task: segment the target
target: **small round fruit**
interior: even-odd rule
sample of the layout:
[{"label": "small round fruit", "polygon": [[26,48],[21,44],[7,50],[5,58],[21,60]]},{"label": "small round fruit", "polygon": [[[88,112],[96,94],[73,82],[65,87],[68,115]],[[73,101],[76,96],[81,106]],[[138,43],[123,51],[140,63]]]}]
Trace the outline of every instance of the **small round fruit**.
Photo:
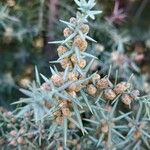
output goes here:
[{"label": "small round fruit", "polygon": [[59,56],[63,55],[67,50],[67,48],[61,45],[61,46],[58,47],[57,50]]},{"label": "small round fruit", "polygon": [[77,36],[74,40],[73,45],[79,48],[80,51],[85,51],[86,50],[88,45],[87,41],[79,36]]},{"label": "small round fruit", "polygon": [[55,75],[52,75],[51,79],[54,85],[59,86],[62,84],[63,84],[63,80],[62,77],[57,74],[53,74]]},{"label": "small round fruit", "polygon": [[126,105],[130,105],[133,99],[130,95],[126,94],[125,93],[122,97],[122,102]]},{"label": "small round fruit", "polygon": [[117,84],[115,88],[114,89],[115,93],[117,94],[121,94],[125,92],[130,86],[130,84],[126,82],[122,82],[118,84]]},{"label": "small round fruit", "polygon": [[78,60],[76,54],[73,54],[70,59],[71,59],[71,60],[73,64],[77,64],[78,62]]},{"label": "small round fruit", "polygon": [[90,29],[89,27],[90,26],[86,24],[82,24],[80,28],[80,30],[84,33],[88,33]]},{"label": "small round fruit", "polygon": [[79,63],[79,67],[81,68],[85,68],[86,64],[86,60],[85,59],[81,59]]},{"label": "small round fruit", "polygon": [[77,77],[75,73],[71,72],[69,72],[68,75],[68,80],[73,81],[77,80]]},{"label": "small round fruit", "polygon": [[101,90],[106,89],[109,85],[109,80],[107,78],[103,78],[99,80],[98,80],[96,84],[96,87]]},{"label": "small round fruit", "polygon": [[101,131],[105,134],[109,132],[109,126],[106,124],[105,124],[101,127]]},{"label": "small round fruit", "polygon": [[72,33],[73,32],[69,29],[71,28],[66,27],[63,32],[64,36],[65,37],[69,37]]},{"label": "small round fruit", "polygon": [[104,91],[104,95],[107,100],[114,100],[116,96],[115,92],[111,89],[107,89]]},{"label": "small round fruit", "polygon": [[63,108],[62,111],[63,115],[67,117],[71,116],[71,112],[70,112],[69,108]]},{"label": "small round fruit", "polygon": [[96,87],[92,84],[88,85],[87,88],[88,94],[92,95],[92,96],[96,94],[97,90]]},{"label": "small round fruit", "polygon": [[72,69],[72,64],[70,60],[68,59],[70,58],[65,58],[61,60],[60,63],[62,67],[62,68],[66,69],[65,68],[69,67],[69,69]]}]

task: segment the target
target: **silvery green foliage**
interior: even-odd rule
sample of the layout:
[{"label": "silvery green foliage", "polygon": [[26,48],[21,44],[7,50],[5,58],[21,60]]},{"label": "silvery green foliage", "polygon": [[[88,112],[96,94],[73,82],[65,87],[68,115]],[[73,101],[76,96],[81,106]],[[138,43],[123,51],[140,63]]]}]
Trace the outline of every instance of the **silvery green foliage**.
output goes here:
[{"label": "silvery green foliage", "polygon": [[102,13],[102,11],[96,11],[91,9],[96,5],[96,4],[95,0],[87,0],[89,1],[83,0],[78,1],[80,0],[74,0],[75,2],[79,7],[78,9],[83,13],[85,14],[85,18],[91,17],[89,18],[94,19],[95,19],[95,15],[100,14],[98,13]]},{"label": "silvery green foliage", "polygon": [[[65,82],[59,86],[55,86],[51,79],[48,78],[38,72],[37,68],[35,68],[36,80],[26,89],[19,90],[27,96],[27,98],[22,98],[13,104],[22,104],[21,110],[17,113],[18,120],[13,124],[9,121],[8,117],[3,114],[0,114],[0,119],[4,121],[4,123],[0,124],[2,131],[2,135],[6,138],[11,135],[9,133],[5,135],[3,129],[7,123],[11,124],[13,128],[17,131],[17,135],[15,138],[21,135],[25,138],[31,149],[56,149],[60,148],[77,150],[79,145],[82,149],[93,149],[112,150],[126,148],[126,144],[129,143],[127,148],[137,150],[140,146],[142,150],[149,148],[150,131],[149,130],[149,120],[148,115],[140,101],[142,98],[133,99],[133,103],[122,110],[122,95],[118,94],[113,100],[109,100],[104,96],[105,90],[103,90],[95,96],[90,96],[88,92],[84,88],[80,90],[76,96],[71,95],[65,90],[73,83],[78,85],[90,81],[95,74],[90,75],[89,70],[93,63],[95,56],[92,55],[85,52],[80,52],[78,48],[71,46],[70,41],[72,40],[78,35],[85,39],[95,42],[96,41],[86,34],[81,33],[79,29],[79,24],[75,25],[68,22],[60,20],[74,31],[71,35],[64,40],[60,41],[50,42],[51,43],[64,45],[70,50],[60,57],[56,62],[58,62],[74,53],[77,55],[77,60],[81,57],[89,57],[91,60],[87,66],[83,70],[77,65],[75,65],[72,71],[85,77],[84,79],[80,79],[73,81],[68,81],[67,78],[69,73],[69,69],[67,66],[61,77]],[[77,12],[76,18],[79,23],[86,23],[89,17],[93,19],[96,14],[101,13],[98,11],[91,10],[95,4],[94,0],[85,1],[87,0],[74,0],[79,7],[81,13]],[[71,105],[72,116],[64,116],[62,124],[56,123],[53,114],[59,110],[62,99],[66,100],[70,99]],[[52,76],[60,73],[55,66],[50,68]],[[128,94],[128,96],[134,96],[132,92],[132,87],[131,86],[122,94]],[[116,87],[117,79],[114,84],[109,81],[109,89],[113,89]],[[20,134],[20,126],[26,129],[25,135]],[[142,132],[142,136],[138,137],[139,135],[135,137],[136,130],[140,131],[138,134]],[[46,83],[47,89],[43,91],[42,82]],[[20,146],[18,143],[17,148],[20,149],[25,149],[28,147]],[[32,141],[28,140],[28,135],[32,133]],[[138,125],[144,121],[144,128]],[[70,123],[74,124],[76,126],[71,129]],[[144,101],[147,98],[143,98],[143,104],[150,100]],[[108,78],[107,82],[110,77],[110,71],[109,69]],[[46,103],[50,104],[50,107],[47,107]],[[75,139],[77,143],[71,143]],[[136,106],[135,109],[132,105]],[[31,115],[28,114],[30,111]]]},{"label": "silvery green foliage", "polygon": [[[31,12],[30,16],[24,16],[24,12],[25,14],[27,13],[25,9],[23,9],[21,13],[20,9],[16,10],[15,9],[12,11],[16,11],[15,14],[16,12],[15,16],[11,15],[11,8],[10,8],[3,2],[0,3],[0,26],[1,26],[3,30],[0,31],[0,32],[3,36],[5,34],[4,31],[8,29],[6,28],[11,28],[12,32],[12,38],[16,39],[21,42],[23,41],[27,34],[30,38],[32,38],[40,33],[42,29],[43,18],[44,8],[44,0],[39,1],[39,0],[32,2],[31,5],[32,9],[30,10]],[[25,2],[21,1],[22,2],[16,1],[16,6],[18,3],[22,3],[19,5],[23,5],[23,3]],[[27,20],[31,23],[30,24],[22,23],[24,22],[28,21]]]}]

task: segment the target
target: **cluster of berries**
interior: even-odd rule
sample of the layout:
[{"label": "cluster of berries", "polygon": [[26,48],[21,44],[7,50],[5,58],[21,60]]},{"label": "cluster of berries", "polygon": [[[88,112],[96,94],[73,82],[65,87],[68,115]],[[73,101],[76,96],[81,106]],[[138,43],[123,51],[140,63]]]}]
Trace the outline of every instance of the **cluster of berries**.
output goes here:
[{"label": "cluster of berries", "polygon": [[[70,22],[74,28],[73,29],[68,27],[65,28],[63,32],[64,33],[64,37],[67,38],[72,34],[75,33],[77,28],[79,29],[79,33],[80,32],[83,34],[88,34],[89,30],[89,26],[86,24],[79,22],[78,22],[76,18],[72,17],[71,19],[70,17]],[[64,70],[67,66],[71,69],[77,64],[80,68],[84,68],[85,67],[87,63],[85,59],[84,58],[84,57],[79,59],[78,61],[76,53],[72,53],[74,54],[71,54],[71,56],[63,58],[64,59],[61,59],[60,63],[63,69],[64,67]],[[81,52],[82,52],[86,51],[88,44],[85,38],[80,35],[76,33],[76,34],[73,39],[69,42],[71,43],[73,48],[75,49],[76,48]],[[57,48],[57,50],[59,57],[66,53],[68,50],[69,52],[69,48],[65,47],[67,46],[61,45]]]},{"label": "cluster of berries", "polygon": [[21,144],[22,145],[26,144],[26,142],[22,135],[23,135],[25,130],[22,128],[21,127],[19,131],[18,131],[14,129],[16,127],[14,126],[18,124],[18,121],[15,117],[11,111],[8,111],[2,107],[0,107],[0,113],[3,117],[6,121],[7,119],[7,123],[6,127],[9,132],[10,129],[9,135],[9,139],[7,140],[3,139],[5,138],[1,139],[1,143],[0,141],[1,145],[2,145],[7,142],[8,142],[9,145],[16,146],[17,144]]},{"label": "cluster of berries", "polygon": [[31,141],[34,141],[34,139],[39,133],[40,131],[40,136],[41,134],[43,139],[45,137],[48,135],[45,135],[44,128],[43,128],[39,131],[39,127],[35,125],[33,125],[33,111],[29,111],[25,113],[24,118],[15,118],[15,117],[12,112],[8,111],[2,107],[0,107],[0,114],[2,117],[6,122],[6,126],[1,126],[8,131],[8,135],[6,137],[5,135],[1,137],[0,135],[0,146],[2,145],[6,145],[15,147],[19,145],[24,147],[28,146]]},{"label": "cluster of berries", "polygon": [[92,96],[96,96],[98,94],[102,91],[104,91],[104,98],[107,100],[112,101],[119,95],[123,95],[121,96],[122,102],[126,105],[130,105],[133,100],[137,98],[138,95],[139,97],[139,92],[138,90],[128,91],[128,90],[130,87],[130,83],[126,82],[121,82],[114,86],[114,88],[111,88],[112,85],[108,78],[106,77],[101,78],[99,74],[95,74],[92,79],[91,82],[90,80],[87,86],[87,90],[88,94]]},{"label": "cluster of berries", "polygon": [[[68,93],[74,97],[75,95],[76,97],[76,93],[80,91],[84,86],[83,84],[77,82],[80,80],[83,80],[84,78],[83,76],[76,72],[70,72],[68,73],[66,78],[65,80],[63,79],[64,73],[65,72],[59,72],[57,73],[52,75],[50,79],[55,87],[59,87],[68,82],[71,82],[69,86],[65,89],[67,92]],[[51,86],[47,83],[46,82],[41,85],[41,89],[46,91],[50,91],[52,90]],[[47,103],[49,102],[44,101]]]},{"label": "cluster of berries", "polygon": [[23,129],[18,130],[20,131],[12,130],[11,130],[9,134],[10,136],[8,140],[10,145],[15,146],[17,146],[17,144],[24,145],[26,144],[26,141],[24,137],[23,138],[23,134],[25,134],[25,130]]},{"label": "cluster of berries", "polygon": [[55,113],[54,111],[54,116],[56,123],[61,124],[63,124],[64,118],[65,117],[70,117],[71,115],[71,102],[67,100],[62,100],[60,104],[59,105],[59,111],[58,109]]},{"label": "cluster of berries", "polygon": [[[75,98],[80,90],[85,86],[84,83],[78,83],[79,79],[80,80],[85,78],[78,73],[70,72],[68,72],[68,73],[65,80],[63,79],[64,73],[65,72],[59,72],[57,73],[52,75],[50,79],[55,87],[57,88],[68,82],[68,83],[70,82],[66,88],[64,89],[70,96]],[[64,119],[64,117],[70,117],[71,115],[71,100],[67,99],[68,100],[61,100],[56,98],[58,102],[58,110],[53,114],[56,122],[59,124],[62,124]],[[41,85],[41,89],[47,91],[51,91],[52,89],[51,85],[45,82]],[[44,103],[45,101],[44,105],[48,108],[51,108],[51,105],[49,101],[45,100]]]}]

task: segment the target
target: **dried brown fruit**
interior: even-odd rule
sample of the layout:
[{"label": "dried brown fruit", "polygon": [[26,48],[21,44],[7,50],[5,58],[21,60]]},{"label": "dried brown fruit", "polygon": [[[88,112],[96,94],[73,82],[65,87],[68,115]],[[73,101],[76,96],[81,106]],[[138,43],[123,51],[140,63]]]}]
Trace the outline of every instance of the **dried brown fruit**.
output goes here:
[{"label": "dried brown fruit", "polygon": [[67,117],[71,116],[71,112],[69,108],[63,108],[62,111],[63,115]]},{"label": "dried brown fruit", "polygon": [[78,62],[78,60],[76,54],[73,54],[70,59],[71,59],[71,60],[73,64],[77,64]]},{"label": "dried brown fruit", "polygon": [[99,80],[98,80],[96,84],[96,87],[101,90],[108,88],[109,84],[109,80],[107,78],[103,78]]},{"label": "dried brown fruit", "polygon": [[88,94],[93,95],[95,95],[97,91],[96,87],[92,84],[88,85],[87,88]]},{"label": "dried brown fruit", "polygon": [[84,68],[86,65],[86,60],[85,59],[81,59],[79,63],[78,62],[79,67]]},{"label": "dried brown fruit", "polygon": [[126,82],[122,82],[118,84],[117,84],[114,89],[115,93],[117,94],[121,94],[127,90],[130,86],[130,84]]},{"label": "dried brown fruit", "polygon": [[63,55],[67,50],[67,48],[61,45],[61,46],[58,47],[57,50],[59,56]]},{"label": "dried brown fruit", "polygon": [[107,89],[104,91],[104,95],[107,100],[114,100],[116,96],[115,92],[111,89]]},{"label": "dried brown fruit", "polygon": [[122,96],[122,102],[126,105],[130,105],[133,99],[129,94],[125,94],[123,95]]},{"label": "dried brown fruit", "polygon": [[75,73],[71,72],[69,72],[68,75],[68,80],[73,81],[77,80],[77,75]]},{"label": "dried brown fruit", "polygon": [[65,58],[61,60],[60,63],[63,69],[64,68],[65,69],[67,67],[69,67],[69,69],[72,69],[72,64],[70,60],[68,59],[70,58]]},{"label": "dried brown fruit", "polygon": [[88,45],[87,41],[79,36],[77,36],[74,40],[73,45],[79,48],[80,51],[85,51],[86,50]]},{"label": "dried brown fruit", "polygon": [[82,24],[80,28],[80,30],[84,33],[88,33],[90,29],[89,27],[90,26],[86,24]]},{"label": "dried brown fruit", "polygon": [[69,37],[72,33],[73,32],[69,29],[71,28],[66,27],[63,32],[64,36],[65,37]]},{"label": "dried brown fruit", "polygon": [[52,75],[51,79],[54,85],[59,86],[62,84],[63,84],[63,79],[60,75],[56,74]]},{"label": "dried brown fruit", "polygon": [[109,128],[108,123],[107,125],[106,123],[102,125],[101,130],[102,132],[106,134],[107,132],[108,134]]},{"label": "dried brown fruit", "polygon": [[12,7],[16,5],[16,1],[14,0],[7,0],[7,5],[10,7]]}]

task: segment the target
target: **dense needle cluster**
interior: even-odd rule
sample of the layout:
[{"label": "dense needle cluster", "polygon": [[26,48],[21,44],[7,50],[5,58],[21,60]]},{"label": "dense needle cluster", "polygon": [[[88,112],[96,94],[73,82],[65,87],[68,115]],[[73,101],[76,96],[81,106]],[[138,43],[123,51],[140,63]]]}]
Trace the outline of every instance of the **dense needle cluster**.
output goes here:
[{"label": "dense needle cluster", "polygon": [[[26,103],[20,109],[20,111],[16,110],[18,113],[13,117],[8,117],[12,114],[6,111],[6,115],[1,111],[2,128],[2,136],[0,140],[2,146],[6,147],[26,149],[29,146],[35,149],[75,149],[79,150],[84,149],[90,149],[94,147],[98,149],[110,150],[115,149],[126,148],[125,145],[129,142],[128,149],[135,149],[141,146],[141,149],[150,148],[149,142],[150,136],[148,127],[149,123],[149,118],[145,114],[141,107],[143,107],[141,104],[138,91],[134,90],[129,82],[121,82],[117,84],[111,81],[108,75],[101,77],[101,75],[96,72],[93,74],[90,73],[90,69],[93,63],[93,61],[96,57],[87,52],[88,44],[89,41],[95,42],[95,40],[88,36],[89,31],[88,18],[94,19],[96,14],[100,14],[100,11],[95,11],[91,9],[96,5],[95,0],[89,0],[88,2],[85,0],[74,0],[79,7],[80,12],[78,12],[76,17],[71,17],[69,22],[61,20],[67,26],[63,32],[65,39],[61,41],[50,42],[56,44],[60,44],[57,49],[59,57],[55,63],[59,63],[65,71],[59,72],[55,66],[50,68],[52,75],[49,79],[43,75],[38,73],[37,68],[35,69],[36,73],[36,82],[29,86],[29,90],[21,89],[21,91],[29,98],[23,98],[13,104],[17,104]],[[140,109],[140,113],[137,114],[136,121],[133,119],[138,109]],[[40,75],[44,81],[41,85]],[[7,130],[3,130],[7,124]],[[138,122],[142,117],[142,122]],[[137,106],[136,110],[133,106]]]}]

